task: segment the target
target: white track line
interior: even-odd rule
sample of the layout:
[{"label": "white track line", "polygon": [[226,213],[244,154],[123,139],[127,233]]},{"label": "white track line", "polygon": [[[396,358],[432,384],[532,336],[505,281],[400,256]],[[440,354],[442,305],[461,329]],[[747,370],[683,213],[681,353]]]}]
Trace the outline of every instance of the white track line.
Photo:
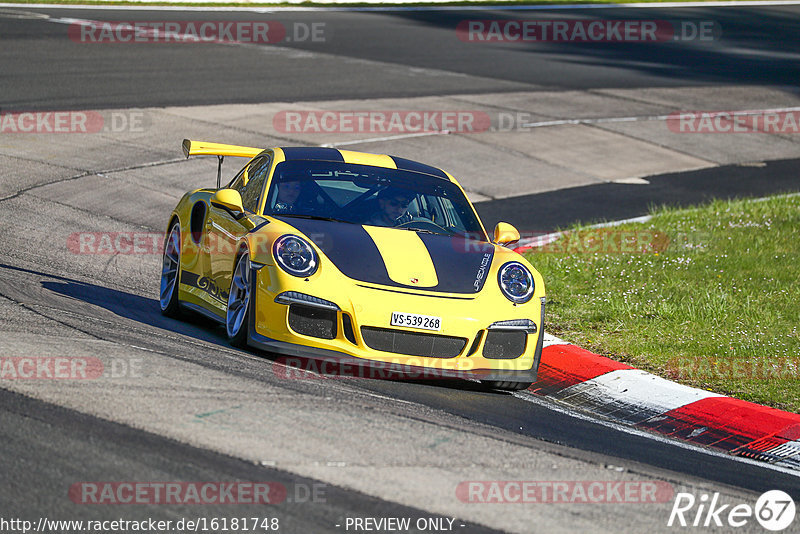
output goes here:
[{"label": "white track line", "polygon": [[[697,112],[689,111],[679,111],[669,115],[613,117],[578,119],[567,119],[535,122],[523,124],[521,128],[535,128],[566,125],[619,123],[630,122],[665,121],[669,119],[678,120],[681,114],[693,114]],[[730,117],[731,115],[748,116],[759,115],[773,113],[787,113],[800,111],[800,107],[786,107],[757,110],[739,110],[699,112],[704,116],[711,118],[722,117]]]}]

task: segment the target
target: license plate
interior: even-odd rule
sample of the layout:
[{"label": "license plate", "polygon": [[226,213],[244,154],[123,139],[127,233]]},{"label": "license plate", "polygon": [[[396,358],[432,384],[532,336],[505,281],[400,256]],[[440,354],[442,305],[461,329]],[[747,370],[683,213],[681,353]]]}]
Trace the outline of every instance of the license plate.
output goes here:
[{"label": "license plate", "polygon": [[415,328],[435,331],[439,331],[441,328],[441,317],[429,316],[411,313],[393,312],[391,318],[391,325],[411,328]]}]

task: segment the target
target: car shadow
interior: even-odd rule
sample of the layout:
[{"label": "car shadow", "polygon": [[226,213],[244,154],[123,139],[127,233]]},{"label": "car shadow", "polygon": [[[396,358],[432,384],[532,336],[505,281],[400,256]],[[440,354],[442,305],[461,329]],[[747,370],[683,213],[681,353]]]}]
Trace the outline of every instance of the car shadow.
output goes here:
[{"label": "car shadow", "polygon": [[227,341],[221,333],[219,327],[212,321],[196,314],[186,314],[186,322],[165,317],[160,314],[158,301],[134,293],[82,281],[56,274],[0,263],[0,269],[8,270],[43,278],[40,282],[42,288],[56,294],[107,310],[120,317],[145,325],[197,338],[222,346],[227,346]]},{"label": "car shadow", "polygon": [[89,283],[66,279],[61,279],[56,281],[46,281],[40,282],[43,288],[66,297],[82,301],[88,304],[106,309],[116,315],[141,324],[188,336],[223,347],[230,347],[224,335],[224,331],[219,324],[198,314],[188,311],[178,320],[161,315],[157,300],[132,293]]},{"label": "car shadow", "polygon": [[[187,311],[180,320],[161,316],[158,300],[125,291],[49,273],[4,264],[0,264],[0,268],[46,278],[40,282],[42,288],[62,296],[104,309],[118,316],[141,324],[187,336],[230,349],[222,326],[201,315]],[[420,378],[419,374],[394,372],[366,365],[338,364],[326,361],[324,366],[312,358],[292,357],[289,367],[285,356],[249,347],[246,352],[260,356],[276,364],[287,366],[283,372],[287,378],[362,380],[366,382],[387,382],[411,384],[478,392],[490,391],[478,382],[457,378],[445,378],[438,376],[430,378]]]}]

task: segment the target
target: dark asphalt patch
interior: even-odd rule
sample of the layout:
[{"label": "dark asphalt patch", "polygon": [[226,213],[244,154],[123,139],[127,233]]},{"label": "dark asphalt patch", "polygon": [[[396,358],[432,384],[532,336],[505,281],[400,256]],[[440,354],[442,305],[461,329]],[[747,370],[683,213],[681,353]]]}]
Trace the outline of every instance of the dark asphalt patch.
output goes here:
[{"label": "dark asphalt patch", "polygon": [[730,165],[694,171],[672,173],[648,177],[649,185],[606,183],[476,203],[475,208],[489,231],[501,220],[515,225],[521,232],[549,232],[578,223],[586,224],[626,219],[646,215],[653,206],[687,207],[718,199],[756,198],[800,191],[800,159],[767,161],[756,166]]}]

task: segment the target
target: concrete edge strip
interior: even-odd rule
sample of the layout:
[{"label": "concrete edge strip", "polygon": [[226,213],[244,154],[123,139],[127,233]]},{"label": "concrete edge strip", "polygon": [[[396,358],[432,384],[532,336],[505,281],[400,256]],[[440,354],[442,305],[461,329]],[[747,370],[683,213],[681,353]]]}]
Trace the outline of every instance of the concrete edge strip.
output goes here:
[{"label": "concrete edge strip", "polygon": [[535,395],[551,398],[578,411],[635,428],[661,434],[667,437],[723,451],[729,454],[765,462],[800,472],[800,415],[679,384],[586,350],[546,334],[538,379],[528,390]]}]

